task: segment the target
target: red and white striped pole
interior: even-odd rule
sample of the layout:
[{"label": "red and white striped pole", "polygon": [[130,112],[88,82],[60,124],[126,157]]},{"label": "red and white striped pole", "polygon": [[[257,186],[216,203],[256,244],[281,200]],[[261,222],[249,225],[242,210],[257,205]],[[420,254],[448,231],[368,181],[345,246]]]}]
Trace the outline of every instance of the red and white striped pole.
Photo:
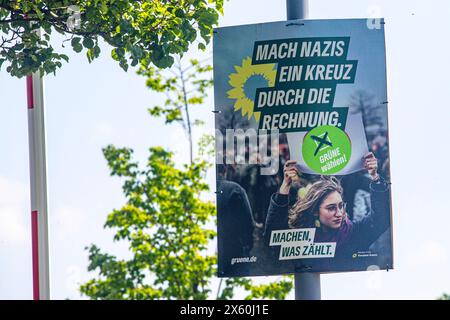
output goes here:
[{"label": "red and white striped pole", "polygon": [[29,153],[30,171],[31,220],[32,230],[32,259],[33,281],[33,300],[50,300],[49,269],[48,221],[47,179],[46,152],[46,139],[45,122],[43,81],[38,72],[26,77],[27,93],[28,119]]}]

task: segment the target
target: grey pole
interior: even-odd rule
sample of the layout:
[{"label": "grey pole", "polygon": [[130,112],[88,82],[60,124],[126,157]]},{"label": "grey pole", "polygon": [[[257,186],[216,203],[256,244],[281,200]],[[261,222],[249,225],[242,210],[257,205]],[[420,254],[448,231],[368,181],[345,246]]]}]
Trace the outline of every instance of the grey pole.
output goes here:
[{"label": "grey pole", "polygon": [[321,300],[321,290],[320,273],[295,273],[295,300]]},{"label": "grey pole", "polygon": [[287,15],[287,19],[289,20],[302,19],[307,19],[309,15],[309,0],[286,0]]},{"label": "grey pole", "polygon": [[[321,294],[320,273],[295,273],[295,300],[321,300]],[[309,15],[309,0],[286,0],[287,16],[287,20],[303,19],[307,19]]]}]

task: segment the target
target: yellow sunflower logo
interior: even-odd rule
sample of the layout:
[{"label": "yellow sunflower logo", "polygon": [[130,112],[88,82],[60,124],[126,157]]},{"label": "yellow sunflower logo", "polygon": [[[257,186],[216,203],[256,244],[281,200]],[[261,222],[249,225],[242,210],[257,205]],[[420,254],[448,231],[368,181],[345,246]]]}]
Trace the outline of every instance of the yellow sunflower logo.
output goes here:
[{"label": "yellow sunflower logo", "polygon": [[234,104],[234,111],[240,110],[243,116],[247,115],[248,119],[249,119],[253,116],[258,123],[260,116],[260,112],[253,112],[254,102],[252,97],[248,97],[244,88],[248,81],[250,79],[255,76],[263,77],[267,82],[267,87],[273,87],[275,83],[276,73],[275,64],[270,64],[252,65],[250,56],[242,60],[242,66],[234,66],[236,72],[229,75],[229,83],[233,88],[227,92],[228,98],[236,100]]}]

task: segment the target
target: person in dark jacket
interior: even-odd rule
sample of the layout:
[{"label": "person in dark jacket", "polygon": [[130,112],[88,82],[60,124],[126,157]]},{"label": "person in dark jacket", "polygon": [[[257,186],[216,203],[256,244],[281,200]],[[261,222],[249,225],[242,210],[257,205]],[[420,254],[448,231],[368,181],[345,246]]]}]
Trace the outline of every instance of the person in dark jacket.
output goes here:
[{"label": "person in dark jacket", "polygon": [[239,184],[231,181],[223,180],[225,168],[219,168],[217,184],[218,243],[218,270],[220,276],[229,276],[246,270],[249,264],[235,264],[236,258],[244,258],[248,257],[253,246],[253,240],[254,222],[250,205],[246,192]]},{"label": "person in dark jacket", "polygon": [[[371,179],[369,187],[371,196],[371,213],[358,222],[352,222],[347,216],[345,203],[343,197],[344,192],[338,180],[333,177],[324,177],[313,183],[302,198],[297,197],[294,201],[288,201],[292,182],[299,179],[300,173],[295,161],[289,160],[284,167],[284,179],[279,191],[272,196],[269,208],[264,235],[267,242],[270,241],[270,237],[273,230],[281,230],[291,228],[316,228],[314,242],[336,242],[335,258],[340,259],[352,258],[353,253],[364,251],[386,231],[390,225],[390,213],[388,197],[389,186],[383,178],[377,173],[378,163],[373,153],[369,153],[364,157],[365,167]],[[291,207],[289,203],[294,203]]]}]

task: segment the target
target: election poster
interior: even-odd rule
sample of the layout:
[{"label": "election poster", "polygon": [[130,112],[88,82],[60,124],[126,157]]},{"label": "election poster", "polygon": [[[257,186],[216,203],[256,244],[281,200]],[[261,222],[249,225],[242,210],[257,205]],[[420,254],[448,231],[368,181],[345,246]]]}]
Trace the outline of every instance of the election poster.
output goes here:
[{"label": "election poster", "polygon": [[364,19],[347,19],[343,20],[297,20],[218,28],[214,32],[214,86],[215,102],[218,247],[218,277],[273,275],[306,272],[324,273],[373,270],[388,270],[393,268],[391,200],[384,21],[375,27]]}]

